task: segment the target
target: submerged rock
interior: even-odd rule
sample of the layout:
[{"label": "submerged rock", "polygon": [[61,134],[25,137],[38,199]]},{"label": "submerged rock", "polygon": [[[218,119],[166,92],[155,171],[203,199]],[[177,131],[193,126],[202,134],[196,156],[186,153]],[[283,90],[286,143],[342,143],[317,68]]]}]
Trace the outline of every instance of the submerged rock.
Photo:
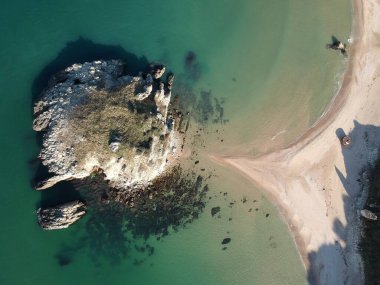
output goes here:
[{"label": "submerged rock", "polygon": [[231,238],[224,238],[222,242],[222,246],[223,245],[227,244],[231,242]]},{"label": "submerged rock", "polygon": [[37,184],[35,188],[39,190],[48,188],[61,181],[84,178],[90,176],[94,169],[102,169],[111,186],[118,188],[129,188],[135,185],[146,185],[165,171],[170,163],[177,155],[176,150],[180,149],[180,142],[178,133],[173,126],[174,122],[168,113],[171,96],[170,88],[173,82],[169,81],[166,88],[162,88],[162,83],[158,79],[165,73],[165,65],[152,65],[150,73],[137,76],[124,75],[124,63],[118,60],[88,62],[72,65],[52,78],[40,101],[35,103],[33,129],[39,132],[43,131],[43,144],[39,156],[43,164],[52,176],[48,179]]},{"label": "submerged rock", "polygon": [[213,217],[220,212],[221,208],[219,207],[214,207],[211,209],[211,213],[212,217]]},{"label": "submerged rock", "polygon": [[37,211],[37,216],[39,225],[44,229],[47,230],[63,229],[68,227],[72,224],[79,220],[80,218],[86,214],[86,208],[83,202],[77,201],[68,203],[49,208],[39,208]]}]

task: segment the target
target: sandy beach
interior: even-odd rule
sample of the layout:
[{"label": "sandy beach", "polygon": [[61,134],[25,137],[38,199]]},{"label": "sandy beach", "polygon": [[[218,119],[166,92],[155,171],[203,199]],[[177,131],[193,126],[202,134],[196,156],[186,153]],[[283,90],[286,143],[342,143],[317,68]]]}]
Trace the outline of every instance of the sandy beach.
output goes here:
[{"label": "sandy beach", "polygon": [[[347,68],[341,81],[341,88],[319,120],[305,133],[287,148],[257,157],[214,157],[221,163],[227,164],[250,178],[279,208],[292,234],[306,269],[310,284],[363,284],[363,268],[357,245],[360,235],[360,218],[358,212],[361,208],[366,197],[365,184],[368,167],[377,159],[377,149],[380,145],[380,80],[379,76],[380,66],[380,0],[353,0],[354,18],[352,30],[352,43],[350,47]],[[340,139],[345,135],[349,135],[353,141],[349,147],[342,147]]]}]

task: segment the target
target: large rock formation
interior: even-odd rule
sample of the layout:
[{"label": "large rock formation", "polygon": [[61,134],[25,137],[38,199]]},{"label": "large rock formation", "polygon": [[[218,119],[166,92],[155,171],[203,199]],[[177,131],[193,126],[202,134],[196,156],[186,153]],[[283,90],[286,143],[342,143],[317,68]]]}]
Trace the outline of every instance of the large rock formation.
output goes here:
[{"label": "large rock formation", "polygon": [[89,176],[95,170],[101,169],[112,187],[123,188],[145,185],[164,172],[179,147],[178,133],[173,128],[174,121],[168,111],[170,101],[173,76],[171,74],[168,83],[161,80],[166,68],[162,65],[151,65],[148,73],[137,76],[124,75],[125,64],[118,60],[88,62],[81,64],[74,64],[52,78],[40,101],[35,104],[34,111],[35,119],[33,123],[33,129],[39,132],[43,131],[43,144],[39,157],[50,173],[54,176],[36,185],[36,189],[45,189],[63,180],[79,179]]},{"label": "large rock formation", "polygon": [[64,204],[54,207],[44,209],[40,208],[37,211],[37,216],[39,225],[44,229],[47,230],[63,229],[68,227],[79,219],[86,214],[86,207],[82,202],[78,201],[68,203]]}]

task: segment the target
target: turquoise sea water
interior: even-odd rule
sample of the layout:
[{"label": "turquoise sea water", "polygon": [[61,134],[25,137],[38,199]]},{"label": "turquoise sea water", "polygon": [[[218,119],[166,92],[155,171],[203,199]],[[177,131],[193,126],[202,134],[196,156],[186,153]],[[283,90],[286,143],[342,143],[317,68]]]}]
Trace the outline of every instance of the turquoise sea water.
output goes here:
[{"label": "turquoise sea water", "polygon": [[[29,185],[36,168],[29,163],[39,153],[32,127],[32,98],[46,80],[49,72],[92,54],[106,56],[124,54],[123,50],[147,60],[164,62],[176,73],[177,79],[191,85],[194,92],[209,91],[216,98],[225,100],[224,109],[225,125],[212,125],[213,132],[205,135],[206,149],[222,154],[236,154],[257,153],[288,142],[303,131],[316,119],[334,93],[337,75],[343,66],[343,58],[323,48],[332,35],[345,39],[349,36],[351,11],[348,1],[247,0],[161,1],[46,1],[3,1],[0,16],[1,47],[0,52],[0,113],[2,124],[1,152],[0,237],[0,284],[262,284],[306,284],[306,275],[286,227],[276,211],[259,191],[246,179],[209,161],[204,157],[200,164],[214,170],[217,177],[210,182],[211,199],[201,217],[186,228],[174,233],[159,241],[151,239],[155,254],[147,256],[136,251],[127,259],[118,260],[118,243],[111,238],[101,247],[109,254],[105,257],[86,241],[82,241],[85,220],[62,232],[43,232],[36,223],[35,210],[42,196]],[[185,58],[190,50],[196,54],[196,63],[190,70],[185,67]],[[211,217],[210,209],[215,206],[221,206],[221,218]],[[67,266],[60,266],[57,257],[63,254],[72,261]],[[221,240],[226,237],[233,238],[227,250],[222,250]],[[273,142],[272,136],[284,130],[283,135]],[[232,200],[238,201],[233,207],[227,207]],[[139,266],[133,263],[143,259]],[[219,193],[228,192],[227,198]],[[99,232],[99,241],[104,233]]]}]

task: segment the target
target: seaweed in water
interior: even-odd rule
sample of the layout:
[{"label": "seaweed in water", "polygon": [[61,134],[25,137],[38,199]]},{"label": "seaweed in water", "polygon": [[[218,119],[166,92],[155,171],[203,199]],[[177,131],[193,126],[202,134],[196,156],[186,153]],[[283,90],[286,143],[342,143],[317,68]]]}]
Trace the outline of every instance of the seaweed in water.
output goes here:
[{"label": "seaweed in water", "polygon": [[203,177],[193,172],[184,171],[180,166],[176,166],[171,171],[157,179],[149,186],[144,189],[139,188],[127,189],[116,189],[109,186],[103,174],[99,173],[83,180],[74,181],[73,184],[80,193],[90,209],[85,228],[85,234],[78,243],[70,246],[63,246],[60,252],[56,255],[60,264],[71,259],[75,252],[83,247],[87,247],[91,258],[97,263],[104,259],[112,264],[117,264],[129,256],[132,251],[138,252],[145,257],[134,263],[138,265],[148,257],[154,254],[155,248],[148,243],[148,239],[152,236],[159,240],[173,231],[177,231],[198,218],[205,206],[206,196],[208,187]]},{"label": "seaweed in water", "polygon": [[183,113],[191,112],[193,119],[198,123],[204,125],[208,123],[219,123],[224,124],[228,122],[228,120],[224,118],[224,109],[225,99],[218,99],[212,94],[211,90],[207,91],[201,90],[198,95],[188,84],[178,79],[173,90],[173,94],[181,94],[176,96],[176,100],[177,102],[176,107]]}]

